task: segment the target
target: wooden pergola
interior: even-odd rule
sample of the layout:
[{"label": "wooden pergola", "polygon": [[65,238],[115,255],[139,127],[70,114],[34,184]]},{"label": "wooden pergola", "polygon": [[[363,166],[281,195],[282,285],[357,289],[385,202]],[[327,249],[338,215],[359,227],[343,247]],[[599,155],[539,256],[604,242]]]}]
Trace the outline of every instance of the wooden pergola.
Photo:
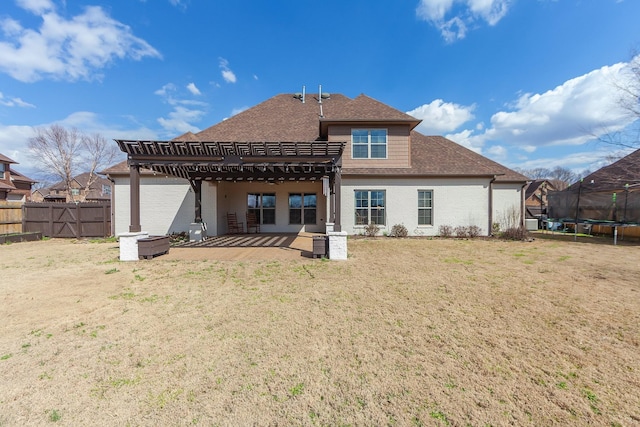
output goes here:
[{"label": "wooden pergola", "polygon": [[130,172],[130,199],[131,213],[130,232],[140,232],[140,168],[146,168],[161,174],[174,176],[188,180],[195,194],[195,207],[194,223],[202,222],[201,189],[202,181],[257,182],[284,182],[328,180],[330,191],[330,222],[334,222],[336,231],[340,231],[341,158],[346,142],[315,141],[309,142],[235,142],[115,140],[121,150],[126,153]]}]

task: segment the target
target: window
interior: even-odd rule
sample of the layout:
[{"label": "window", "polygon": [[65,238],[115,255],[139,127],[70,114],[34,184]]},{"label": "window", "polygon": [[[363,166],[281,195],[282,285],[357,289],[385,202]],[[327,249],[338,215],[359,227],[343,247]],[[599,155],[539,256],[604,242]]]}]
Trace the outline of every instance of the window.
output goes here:
[{"label": "window", "polygon": [[76,196],[80,195],[80,189],[76,188],[71,188],[71,195]]},{"label": "window", "polygon": [[356,159],[379,158],[383,159],[387,157],[387,129],[352,129],[352,158]]},{"label": "window", "polygon": [[317,199],[316,194],[308,193],[293,193],[289,195],[289,224],[316,224],[316,216]]},{"label": "window", "polygon": [[379,190],[355,190],[355,225],[366,225],[372,223],[379,225],[385,225],[385,191]]},{"label": "window", "polygon": [[112,186],[103,184],[102,187],[102,194],[105,195],[111,195],[111,187]]},{"label": "window", "polygon": [[247,200],[248,213],[254,213],[259,224],[275,224],[275,215],[276,197],[274,193],[249,193]]},{"label": "window", "polygon": [[418,225],[433,225],[433,215],[432,211],[433,197],[433,190],[418,190]]}]

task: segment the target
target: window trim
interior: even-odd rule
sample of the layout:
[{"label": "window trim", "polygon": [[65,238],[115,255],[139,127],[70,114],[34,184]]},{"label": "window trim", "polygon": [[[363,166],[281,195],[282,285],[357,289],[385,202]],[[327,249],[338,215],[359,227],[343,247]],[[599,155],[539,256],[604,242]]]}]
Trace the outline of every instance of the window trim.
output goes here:
[{"label": "window trim", "polygon": [[[383,196],[383,205],[381,208],[383,216],[383,222],[377,225],[381,227],[386,227],[387,221],[387,204],[386,189],[354,189],[354,227],[358,228],[362,228],[370,224],[372,217],[371,213],[374,208],[380,209],[380,206],[373,207],[371,201],[371,192],[381,192]],[[357,201],[356,197],[358,192],[367,192],[367,216],[368,222],[361,224],[359,224],[357,219],[358,215],[357,213],[358,209],[366,209],[357,206]]]},{"label": "window trim", "polygon": [[[434,189],[417,189],[417,212],[418,214],[417,219],[417,223],[418,227],[433,227],[434,223],[434,208],[433,210],[434,202]],[[420,192],[429,192],[431,195],[430,199],[431,201],[431,207],[420,207]],[[431,222],[428,224],[420,224],[420,213],[422,210],[426,210],[430,211]]]},{"label": "window trim", "polygon": [[[351,128],[351,158],[355,160],[383,160],[388,159],[389,147],[389,133],[388,128]],[[367,141],[366,145],[367,149],[367,157],[356,157],[354,153],[355,151],[355,146],[365,146],[365,144],[363,143],[354,144],[354,131],[367,131]],[[371,131],[385,131],[385,140],[384,144],[378,143],[372,143],[371,138]],[[372,146],[381,146],[384,145],[385,149],[385,157],[372,157]]]}]

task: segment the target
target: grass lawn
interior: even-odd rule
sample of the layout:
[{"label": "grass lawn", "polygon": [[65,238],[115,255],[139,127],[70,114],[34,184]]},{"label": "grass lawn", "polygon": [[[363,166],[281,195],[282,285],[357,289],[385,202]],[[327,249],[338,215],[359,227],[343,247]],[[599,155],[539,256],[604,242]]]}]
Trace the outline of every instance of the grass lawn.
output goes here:
[{"label": "grass lawn", "polygon": [[117,242],[95,243],[56,240],[0,245],[0,426],[45,425],[160,425],[457,426],[640,425],[640,246],[589,243],[537,238],[533,243],[481,240],[376,238],[349,240],[349,260],[333,261],[306,258],[251,261],[175,259],[181,249],[170,249],[173,256],[133,262],[119,262]]}]

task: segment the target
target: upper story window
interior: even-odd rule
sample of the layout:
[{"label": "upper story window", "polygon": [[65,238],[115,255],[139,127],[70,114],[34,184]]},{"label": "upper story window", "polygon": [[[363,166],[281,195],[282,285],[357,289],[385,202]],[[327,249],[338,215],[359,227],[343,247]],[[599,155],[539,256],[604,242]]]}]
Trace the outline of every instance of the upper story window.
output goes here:
[{"label": "upper story window", "polygon": [[112,186],[103,184],[102,187],[102,194],[105,195],[111,195],[111,187]]},{"label": "upper story window", "polygon": [[387,158],[387,129],[352,129],[352,159],[383,159]]}]

